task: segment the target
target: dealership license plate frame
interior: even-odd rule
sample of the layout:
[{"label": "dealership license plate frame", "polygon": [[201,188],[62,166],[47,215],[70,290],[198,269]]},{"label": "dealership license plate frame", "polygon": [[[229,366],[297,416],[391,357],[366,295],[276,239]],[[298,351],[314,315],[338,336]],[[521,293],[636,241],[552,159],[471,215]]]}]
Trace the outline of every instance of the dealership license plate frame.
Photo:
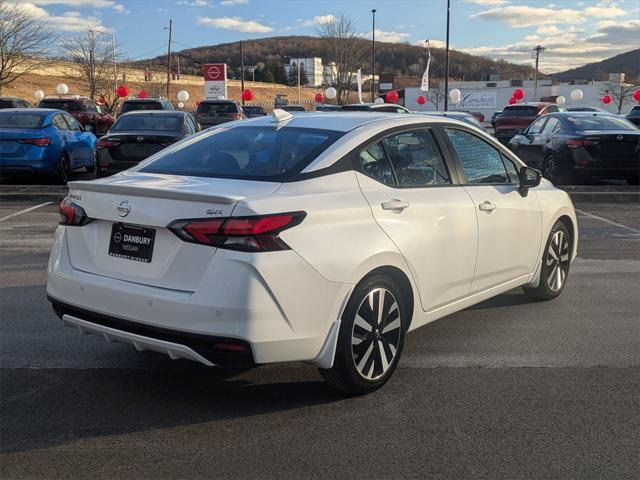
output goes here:
[{"label": "dealership license plate frame", "polygon": [[[156,233],[156,229],[134,225],[121,223],[115,223],[112,225],[109,243],[108,255],[115,257],[142,263],[151,263],[152,259]],[[144,243],[144,239],[149,239],[148,243]]]}]

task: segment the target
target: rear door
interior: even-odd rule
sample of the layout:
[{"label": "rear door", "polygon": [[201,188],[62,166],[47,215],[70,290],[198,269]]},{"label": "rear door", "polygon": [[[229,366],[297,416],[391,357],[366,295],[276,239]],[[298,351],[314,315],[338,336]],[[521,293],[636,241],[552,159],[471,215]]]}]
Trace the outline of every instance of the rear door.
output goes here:
[{"label": "rear door", "polygon": [[408,264],[419,291],[423,309],[429,311],[468,295],[473,277],[476,259],[477,225],[474,206],[464,189],[457,184],[455,174],[449,167],[431,129],[427,128],[419,128],[390,134],[362,148],[356,155],[360,170],[357,176],[361,190],[368,201],[376,221],[398,247]]},{"label": "rear door", "polygon": [[63,140],[64,144],[63,149],[67,154],[71,168],[75,168],[78,161],[79,155],[75,141],[69,130],[68,124],[60,113],[58,113],[53,115],[51,122],[53,126],[57,129],[60,136]]},{"label": "rear door", "polygon": [[520,193],[517,166],[496,148],[472,132],[452,127],[445,128],[452,152],[458,160],[464,179],[464,188],[473,201],[477,221],[479,242],[476,269],[471,290],[474,293],[529,275],[535,268],[538,258],[541,239],[541,212],[537,197],[533,191],[524,196]]},{"label": "rear door", "polygon": [[540,169],[542,164],[542,151],[547,142],[543,131],[544,126],[547,121],[547,117],[540,117],[531,124],[525,131],[523,135],[519,135],[513,138],[511,145],[513,150],[518,156],[522,160],[528,165]]},{"label": "rear door", "polygon": [[79,123],[70,114],[62,114],[68,126],[69,130],[69,149],[73,149],[76,166],[84,166],[89,167],[93,165],[93,143],[91,140],[93,134],[89,132],[85,132]]}]

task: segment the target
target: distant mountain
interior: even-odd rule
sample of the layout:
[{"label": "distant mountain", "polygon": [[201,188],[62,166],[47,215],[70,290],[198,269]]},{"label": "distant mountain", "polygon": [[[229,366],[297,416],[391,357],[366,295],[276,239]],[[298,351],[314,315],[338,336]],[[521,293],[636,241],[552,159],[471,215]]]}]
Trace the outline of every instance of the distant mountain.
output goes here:
[{"label": "distant mountain", "polygon": [[[245,65],[254,65],[272,59],[280,59],[284,57],[297,57],[301,58],[316,57],[327,59],[325,43],[322,38],[307,36],[285,36],[243,41],[245,57]],[[468,54],[458,51],[450,50],[450,76],[455,79],[482,80],[484,75],[499,74],[504,78],[529,78],[530,67]],[[376,72],[394,72],[399,76],[420,77],[425,67],[425,49],[419,46],[398,43],[376,42]],[[183,73],[200,75],[203,63],[225,62],[230,66],[231,76],[236,76],[240,65],[240,49],[239,42],[211,45],[179,51],[180,61],[180,68]],[[445,56],[444,49],[431,47],[431,78],[444,78]],[[166,68],[166,55],[146,60],[142,60],[130,63],[141,67],[149,66],[154,69]],[[361,39],[363,48],[371,49],[371,40]],[[365,65],[365,69],[371,66]]]},{"label": "distant mountain", "polygon": [[628,81],[632,82],[640,78],[640,49],[636,49],[601,61],[587,64],[583,66],[551,75],[559,81],[582,80],[607,80],[610,73],[625,73]]}]

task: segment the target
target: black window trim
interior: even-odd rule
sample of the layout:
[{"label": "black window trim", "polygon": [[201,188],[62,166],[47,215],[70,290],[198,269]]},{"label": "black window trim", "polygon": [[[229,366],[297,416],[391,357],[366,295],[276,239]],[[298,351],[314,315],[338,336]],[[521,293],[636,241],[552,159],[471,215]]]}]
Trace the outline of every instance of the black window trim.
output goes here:
[{"label": "black window trim", "polygon": [[[531,124],[527,127],[525,131],[525,135],[537,135],[541,134],[545,127],[548,121],[549,117],[547,116],[540,116],[531,122]],[[541,125],[540,130],[536,133],[529,133],[529,130],[534,123],[540,121],[541,121]]]},{"label": "black window trim", "polygon": [[[526,165],[511,152],[492,138],[486,139],[468,129],[458,125],[445,125],[442,132],[444,136],[444,142],[456,167],[461,186],[467,187],[490,186],[509,186],[513,187],[517,185],[510,182],[506,183],[469,183],[460,160],[454,147],[444,129],[460,130],[472,135],[483,141],[497,150],[500,155],[505,157],[513,162],[519,174],[521,170]],[[508,179],[508,173],[505,166],[505,171]]]}]

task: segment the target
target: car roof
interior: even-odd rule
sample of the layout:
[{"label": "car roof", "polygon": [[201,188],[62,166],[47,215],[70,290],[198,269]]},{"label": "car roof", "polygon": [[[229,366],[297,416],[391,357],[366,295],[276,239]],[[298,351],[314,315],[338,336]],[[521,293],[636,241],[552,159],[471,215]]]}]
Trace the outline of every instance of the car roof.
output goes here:
[{"label": "car roof", "polygon": [[[392,121],[397,122],[404,118],[409,125],[411,119],[427,123],[432,122],[447,121],[445,117],[439,117],[417,114],[399,115],[393,112],[372,112],[368,111],[338,112],[301,112],[289,113],[292,117],[281,122],[274,122],[272,115],[254,118],[235,123],[239,127],[247,125],[256,126],[276,126],[280,124],[287,127],[306,128],[347,132],[367,124],[388,124]],[[454,124],[455,120],[449,120]]]},{"label": "car roof", "polygon": [[4,96],[0,96],[0,100],[24,100],[23,98],[17,97]]},{"label": "car roof", "polygon": [[125,100],[123,103],[130,102],[158,102],[167,99],[161,98],[133,98]]},{"label": "car roof", "polygon": [[85,96],[77,96],[73,95],[75,96],[57,97],[46,97],[40,100],[41,102],[44,101],[90,101],[95,102],[95,101]]},{"label": "car roof", "polygon": [[572,117],[583,117],[604,116],[609,116],[613,115],[609,112],[604,111],[567,111],[565,112],[554,112],[547,114],[551,116]]},{"label": "car roof", "polygon": [[170,116],[172,115],[177,116],[181,116],[188,115],[190,112],[171,110],[133,110],[120,115],[120,117],[129,116],[151,116],[155,115]]},{"label": "car roof", "polygon": [[1,112],[6,113],[13,113],[36,114],[46,114],[58,112],[65,113],[68,113],[64,111],[58,109],[42,108],[10,108],[8,109],[2,109]]}]

